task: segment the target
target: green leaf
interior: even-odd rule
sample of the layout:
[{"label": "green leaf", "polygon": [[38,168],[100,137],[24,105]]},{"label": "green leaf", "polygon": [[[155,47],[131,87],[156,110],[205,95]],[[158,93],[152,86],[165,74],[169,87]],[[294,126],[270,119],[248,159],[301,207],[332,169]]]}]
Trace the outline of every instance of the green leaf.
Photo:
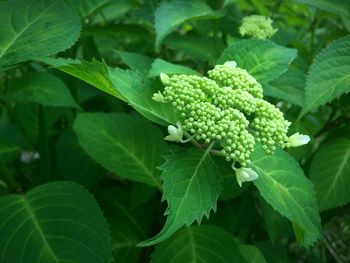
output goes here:
[{"label": "green leaf", "polygon": [[74,9],[79,13],[82,18],[86,17],[92,14],[96,11],[103,8],[103,7],[107,5],[112,1],[110,0],[66,0],[67,3]]},{"label": "green leaf", "polygon": [[306,75],[305,73],[301,71],[296,69],[290,68],[287,72],[282,75],[277,79],[274,80],[268,84],[264,85],[264,95],[282,99],[295,105],[304,106],[304,91]]},{"label": "green leaf", "polygon": [[350,202],[350,197],[349,193],[350,185],[350,139],[339,138],[337,140],[332,140],[328,143],[320,147],[311,163],[310,170],[310,179],[314,184],[316,189],[319,206],[321,210],[324,210],[340,206]]},{"label": "green leaf", "polygon": [[57,164],[62,177],[67,180],[71,180],[83,185],[87,188],[91,189],[96,186],[98,180],[103,172],[103,169],[86,154],[79,144],[75,134],[71,131],[67,131],[60,137],[56,143],[56,152]]},{"label": "green leaf", "polygon": [[267,262],[263,255],[257,247],[250,245],[243,245],[239,246],[240,253],[242,254],[246,261],[246,262],[253,263],[267,263]]},{"label": "green leaf", "polygon": [[153,79],[146,79],[143,83],[141,76],[133,72],[123,70],[116,68],[115,69],[109,68],[109,72],[110,78],[114,86],[132,107],[136,110],[142,115],[146,118],[156,123],[163,125],[167,125],[170,123],[176,123],[180,118],[178,112],[177,114],[171,104],[167,103],[161,103],[157,102],[152,99],[153,94],[158,92],[159,90],[163,90],[163,87],[160,82]]},{"label": "green leaf", "polygon": [[0,261],[4,263],[25,262],[51,262],[102,263],[109,262],[111,251],[110,238],[108,227],[100,209],[91,194],[79,185],[69,182],[54,182],[37,187],[31,190],[25,196],[15,195],[7,195],[0,198]]},{"label": "green leaf", "polygon": [[[111,22],[116,19],[121,17],[132,9],[140,5],[140,1],[139,3],[138,0],[109,0],[107,6],[100,10],[100,8],[96,13],[91,19],[93,24],[102,24],[104,25],[108,23],[106,22]],[[99,0],[102,1],[104,0]]]},{"label": "green leaf", "polygon": [[160,188],[159,178],[160,171],[155,168],[162,163],[162,156],[166,150],[165,143],[161,131],[145,120],[137,117],[121,113],[112,114],[100,113],[83,113],[78,115],[74,125],[74,129],[78,137],[79,142],[82,147],[93,159],[112,172],[121,177],[159,187]]},{"label": "green leaf", "polygon": [[318,54],[310,68],[310,70],[306,80],[306,96],[305,105],[302,114],[304,114],[325,104],[330,102],[344,94],[350,91],[350,36],[349,36],[336,40]]},{"label": "green leaf", "polygon": [[247,183],[242,185],[242,187],[239,187],[236,177],[235,173],[232,169],[230,163],[225,160],[222,156],[214,156],[212,157],[219,170],[221,174],[222,182],[222,186],[223,188],[220,194],[219,199],[220,200],[228,200],[236,198],[241,195],[245,190],[251,185]]},{"label": "green leaf", "polygon": [[291,225],[289,221],[275,210],[262,198],[260,198],[260,205],[261,207],[267,234],[272,242],[275,242],[281,238],[289,237],[292,238],[293,234],[293,230]]},{"label": "green leaf", "polygon": [[144,248],[136,247],[136,245],[147,236],[150,231],[151,222],[153,214],[151,213],[152,209],[150,206],[144,205],[134,208],[130,208],[131,189],[118,186],[114,186],[101,189],[97,196],[97,199],[106,217],[111,230],[113,252],[112,252],[115,262],[122,263],[122,262],[129,263],[137,263]]},{"label": "green leaf", "polygon": [[116,51],[116,52],[121,58],[124,63],[133,71],[137,71],[143,74],[147,74],[147,73],[151,67],[152,62],[153,62],[152,58],[136,53],[121,51]]},{"label": "green leaf", "polygon": [[[39,111],[40,105],[36,104],[28,103],[18,103],[15,107],[14,113],[16,118],[16,120],[20,127],[26,139],[28,139],[31,143],[35,145],[38,141],[39,123]],[[61,107],[46,107],[44,112],[44,116],[46,123],[46,127],[50,133],[55,133],[56,127],[53,127],[62,116],[66,109]]]},{"label": "green leaf", "polygon": [[257,243],[256,244],[256,245],[263,254],[267,262],[272,263],[289,263],[290,261],[290,257],[287,253],[287,248],[284,244],[278,243],[274,243],[270,241],[266,240],[267,241],[261,241]]},{"label": "green leaf", "polygon": [[240,263],[245,262],[239,251],[238,245],[231,235],[220,228],[213,226],[203,225],[201,226],[196,226],[188,228],[184,228],[171,238],[158,246],[157,246],[152,255],[151,263],[160,263],[167,262],[172,263],[195,262],[201,262],[230,263],[235,262]]},{"label": "green leaf", "polygon": [[342,18],[342,22],[343,20],[344,25],[348,31],[349,33],[350,31],[350,15],[348,16],[343,15]]},{"label": "green leaf", "polygon": [[274,155],[270,155],[266,154],[262,147],[257,147],[253,153],[251,158],[252,162],[251,167],[259,174],[259,178],[254,183],[258,189],[262,197],[276,210],[281,214],[286,217],[292,222],[295,229],[300,230],[296,233],[298,241],[302,246],[311,246],[315,241],[321,237],[320,216],[318,210],[316,196],[312,183],[305,177],[302,170],[294,158],[289,155],[281,149],[277,149]]},{"label": "green leaf", "polygon": [[182,51],[187,55],[192,58],[196,58],[204,61],[208,61],[213,65],[222,52],[224,50],[225,46],[222,41],[217,38],[205,36],[197,35],[187,35],[187,34],[183,36],[172,35],[164,39],[164,44],[171,48]]},{"label": "green leaf", "polygon": [[201,222],[204,215],[208,217],[211,210],[216,210],[216,203],[221,190],[220,177],[220,173],[207,151],[188,150],[175,153],[166,157],[166,162],[160,168],[162,172],[161,178],[163,182],[163,200],[167,200],[169,206],[164,214],[168,216],[165,225],[159,234],[152,238],[141,243],[140,246],[147,246],[156,244],[168,238],[184,225],[190,226],[194,221]]},{"label": "green leaf", "polygon": [[18,145],[11,143],[7,141],[2,138],[0,138],[0,157],[2,161],[9,160],[11,160],[17,157],[19,154],[21,150],[21,149]]},{"label": "green leaf", "polygon": [[37,103],[46,106],[51,106],[72,107],[79,108],[79,105],[75,101],[72,96],[69,90],[63,81],[57,77],[49,73],[43,72],[37,73],[33,73],[29,72],[24,75],[11,81],[10,86],[9,93],[6,98],[8,101],[20,103]]},{"label": "green leaf", "polygon": [[71,47],[78,38],[80,33],[80,23],[79,19],[67,5],[62,0],[9,0],[0,3],[0,37],[0,69],[5,69],[15,64],[29,60],[35,57],[51,55]]},{"label": "green leaf", "polygon": [[171,1],[162,1],[155,14],[156,43],[156,49],[159,49],[160,45],[162,41],[167,35],[173,31],[181,24],[187,21],[195,19],[206,19],[215,18],[219,17],[219,13],[212,10],[204,1],[200,0],[185,1],[187,0],[173,0]]},{"label": "green leaf", "polygon": [[323,10],[338,15],[343,15],[350,16],[350,4],[348,0],[297,0],[297,2],[307,4]]},{"label": "green leaf", "polygon": [[237,62],[238,67],[245,69],[262,84],[267,83],[272,80],[275,79],[288,70],[288,65],[297,57],[297,50],[280,46],[269,40],[259,40],[253,39],[251,40],[242,40],[236,41],[230,46],[226,48],[218,60],[218,64],[222,64],[228,61],[233,60]]},{"label": "green leaf", "polygon": [[59,59],[51,58],[38,58],[37,60],[57,68],[62,71],[77,78],[82,80],[87,83],[95,87],[100,90],[120,99],[124,99],[115,87],[114,87],[109,78],[108,69],[107,65],[103,62],[100,62],[94,59],[90,62],[82,60],[82,61],[70,59],[58,58]]},{"label": "green leaf", "polygon": [[147,77],[155,77],[160,75],[160,73],[165,73],[170,75],[175,74],[195,75],[199,75],[200,74],[196,71],[188,67],[180,65],[178,65],[165,61],[161,59],[156,59],[152,64],[152,65]]}]

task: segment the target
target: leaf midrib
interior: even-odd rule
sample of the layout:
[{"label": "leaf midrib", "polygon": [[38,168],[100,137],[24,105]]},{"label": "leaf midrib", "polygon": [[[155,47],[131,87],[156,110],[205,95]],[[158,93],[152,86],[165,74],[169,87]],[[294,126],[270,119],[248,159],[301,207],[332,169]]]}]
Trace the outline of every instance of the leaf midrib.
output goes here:
[{"label": "leaf midrib", "polygon": [[36,217],[33,210],[28,201],[27,202],[23,196],[21,199],[23,203],[25,210],[28,214],[30,218],[34,225],[35,229],[37,229],[37,232],[42,240],[43,240],[44,246],[49,252],[50,254],[57,263],[59,263],[59,261],[53,250],[50,245],[46,238],[43,230],[39,223],[39,221]]},{"label": "leaf midrib", "polygon": [[339,179],[346,165],[350,158],[350,143],[347,149],[346,150],[346,154],[345,152],[344,158],[341,163],[339,167],[339,168],[336,173],[333,181],[330,187],[327,188],[325,196],[323,199],[324,200],[321,207],[324,207],[324,203],[327,202],[329,196],[333,190],[336,183]]},{"label": "leaf midrib", "polygon": [[[287,187],[284,186],[279,182],[262,169],[254,164],[251,164],[254,168],[264,174],[274,182],[279,188],[283,189],[286,194],[288,194],[288,195],[293,202],[295,206],[299,208],[303,213],[307,220],[308,225],[310,225],[316,227],[309,217],[309,215],[304,211],[303,207],[300,206],[293,196],[289,191]],[[301,229],[305,232],[306,230],[303,228]],[[298,224],[301,222],[297,222]],[[295,220],[295,218],[292,219]]]},{"label": "leaf midrib", "polygon": [[2,58],[5,53],[13,44],[28,28],[44,15],[51,7],[55,5],[55,1],[53,4],[49,5],[46,9],[42,10],[42,13],[40,14],[30,22],[20,31],[19,32],[5,47],[0,54],[0,58]]},{"label": "leaf midrib", "polygon": [[183,203],[185,199],[186,199],[189,192],[190,187],[191,188],[194,178],[197,178],[197,173],[199,168],[202,164],[207,156],[208,156],[210,151],[214,144],[212,143],[206,150],[201,158],[199,162],[195,167],[195,169],[191,178],[186,189],[185,195],[184,196],[180,202],[180,203],[176,212],[174,219],[175,223],[177,221],[176,219],[178,216],[181,209]]},{"label": "leaf midrib", "polygon": [[146,174],[155,184],[160,190],[161,188],[161,186],[159,181],[147,167],[138,159],[136,155],[135,155],[121,144],[112,137],[105,132],[106,131],[101,131],[101,134],[105,135],[109,140],[110,140],[125,153],[129,156],[144,170]]}]

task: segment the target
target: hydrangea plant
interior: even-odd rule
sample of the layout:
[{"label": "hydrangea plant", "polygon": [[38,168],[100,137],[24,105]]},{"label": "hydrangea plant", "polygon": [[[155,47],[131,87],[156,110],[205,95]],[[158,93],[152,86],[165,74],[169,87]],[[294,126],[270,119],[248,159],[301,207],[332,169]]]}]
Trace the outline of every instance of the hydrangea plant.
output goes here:
[{"label": "hydrangea plant", "polygon": [[250,15],[252,16],[247,16],[242,19],[242,23],[239,29],[240,34],[243,36],[247,36],[253,38],[262,39],[266,39],[272,37],[277,31],[278,30],[273,28],[272,23],[273,22],[271,18],[259,15]]},{"label": "hydrangea plant", "polygon": [[[172,125],[168,126],[169,135],[165,137],[166,140],[184,143],[194,139],[209,145],[218,142],[220,152],[215,151],[226,158],[226,160],[232,162],[232,167],[235,171],[238,183],[241,187],[243,181],[251,181],[258,177],[257,173],[247,167],[250,162],[250,158],[256,143],[261,144],[266,153],[273,154],[277,146],[282,148],[299,146],[308,143],[310,137],[297,133],[288,137],[288,129],[291,123],[285,119],[282,112],[276,107],[264,99],[262,86],[245,69],[239,68],[235,61],[229,61],[221,65],[216,65],[213,69],[208,71],[208,78],[194,75],[174,75],[170,77],[162,72],[160,76],[162,82],[165,86],[163,93],[159,91],[153,95],[153,99],[161,103],[170,103],[180,113],[181,119],[177,123],[177,127]],[[182,139],[184,135],[188,137],[186,140]]]}]

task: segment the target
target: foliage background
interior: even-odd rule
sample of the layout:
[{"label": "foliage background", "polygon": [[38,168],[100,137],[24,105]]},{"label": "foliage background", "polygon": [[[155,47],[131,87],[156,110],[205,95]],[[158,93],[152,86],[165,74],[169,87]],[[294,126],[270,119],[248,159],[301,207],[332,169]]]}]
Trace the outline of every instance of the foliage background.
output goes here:
[{"label": "foliage background", "polygon": [[[0,109],[0,262],[272,262],[350,262],[349,214],[350,162],[350,96],[350,3],[346,0],[289,0],[285,1],[227,0],[206,1],[202,0],[90,0],[82,1],[64,0],[0,0]],[[235,59],[239,67],[247,69],[263,86],[265,96],[280,108],[293,124],[290,132],[299,131],[312,137],[310,145],[268,156],[257,147],[252,158],[252,167],[259,172],[260,178],[254,183],[238,188],[234,173],[226,162],[216,156],[211,156],[195,146],[165,143],[166,125],[176,122],[176,115],[169,106],[156,103],[151,98],[153,93],[163,88],[158,77],[161,72],[169,74],[204,74],[216,64]],[[252,14],[271,16],[278,31],[271,40],[242,39],[238,33],[242,17]]]}]

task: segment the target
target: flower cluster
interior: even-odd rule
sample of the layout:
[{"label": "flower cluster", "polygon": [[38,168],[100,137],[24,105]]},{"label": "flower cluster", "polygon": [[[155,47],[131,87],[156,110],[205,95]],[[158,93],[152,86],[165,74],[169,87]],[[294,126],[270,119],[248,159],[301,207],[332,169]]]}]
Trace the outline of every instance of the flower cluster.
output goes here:
[{"label": "flower cluster", "polygon": [[242,36],[248,36],[253,38],[262,39],[270,38],[272,36],[278,31],[272,27],[272,23],[273,21],[268,17],[266,17],[258,15],[252,15],[250,16],[244,17],[242,21],[242,25],[240,26],[239,31]]},{"label": "flower cluster", "polygon": [[[272,154],[278,146],[283,148],[298,146],[307,142],[307,138],[300,138],[299,133],[288,138],[287,134],[290,123],[284,119],[283,113],[273,105],[263,99],[262,86],[247,71],[236,66],[236,62],[227,62],[222,65],[218,65],[207,73],[209,78],[191,75],[174,75],[170,77],[162,73],[160,78],[165,86],[163,93],[159,92],[153,95],[154,100],[165,103],[171,103],[180,114],[181,118],[176,127],[171,124],[168,128],[169,134],[165,139],[170,141],[187,142],[181,138],[186,132],[190,137],[208,144],[214,141],[219,141],[221,154],[225,156],[226,160],[233,162],[233,168],[239,178],[239,183],[258,177],[245,167],[249,165],[250,157],[256,142],[260,143],[268,154]],[[242,171],[234,167],[236,163],[240,164]],[[300,139],[304,141],[299,143]]]}]

